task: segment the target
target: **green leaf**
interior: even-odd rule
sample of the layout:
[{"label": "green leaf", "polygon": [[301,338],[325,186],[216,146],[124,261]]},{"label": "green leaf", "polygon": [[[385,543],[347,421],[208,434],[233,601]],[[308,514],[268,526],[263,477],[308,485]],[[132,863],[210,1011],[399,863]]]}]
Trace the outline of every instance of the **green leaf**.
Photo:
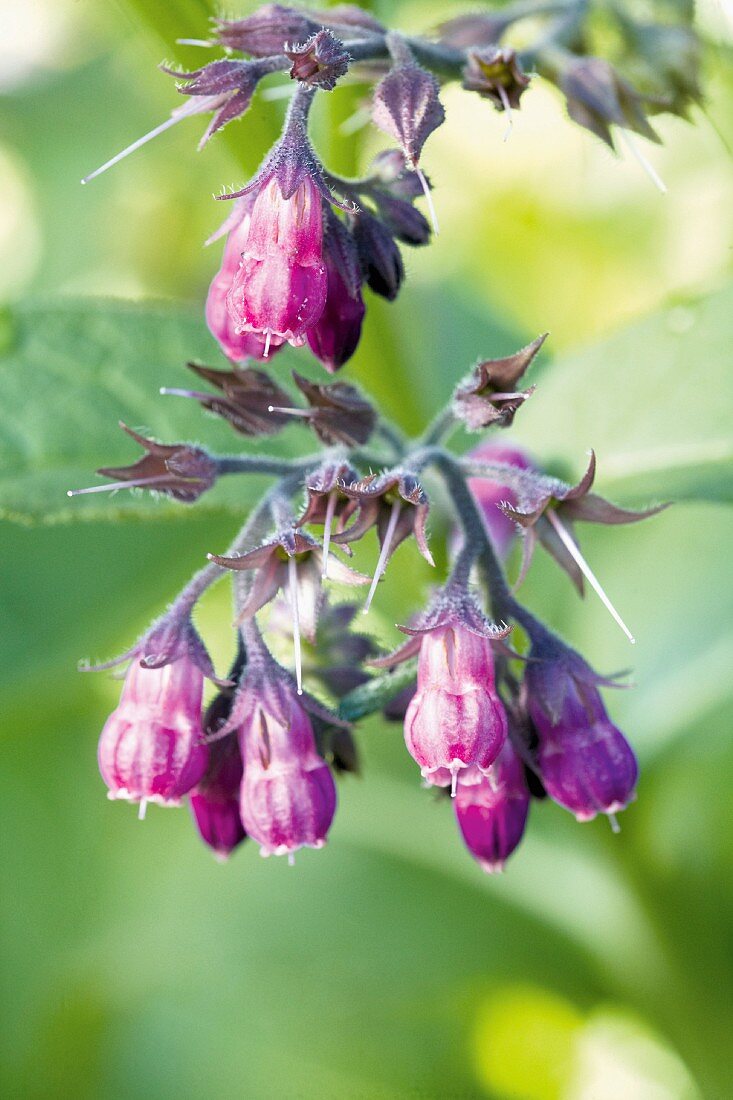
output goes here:
[{"label": "green leaf", "polygon": [[[160,385],[199,388],[185,364],[190,358],[225,366],[197,307],[100,301],[63,301],[50,305],[24,305],[5,312],[0,331],[0,517],[26,523],[71,521],[77,519],[166,518],[190,515],[189,506],[133,490],[68,499],[67,489],[103,483],[93,472],[100,466],[127,465],[139,456],[139,447],[116,427],[119,419],[166,442],[195,441],[217,454],[242,451],[242,441],[225,422],[202,412],[196,401],[157,395]],[[261,477],[226,476],[195,505],[198,512],[243,514],[266,484]],[[268,452],[287,456],[312,450],[307,434],[296,425],[265,447]],[[287,351],[277,361],[286,378]]]},{"label": "green leaf", "polygon": [[593,446],[599,459],[598,488],[614,497],[733,501],[733,444],[730,427],[730,400],[733,388],[728,361],[733,335],[733,284],[704,299],[675,305],[617,332],[602,342],[556,362],[541,377],[537,392],[516,419],[516,437],[541,456],[557,456],[561,446],[563,463],[571,461],[576,472],[582,467],[584,452]]},{"label": "green leaf", "polygon": [[405,663],[392,672],[375,677],[351,691],[341,699],[338,710],[341,717],[348,721],[354,721],[380,710],[401,691],[415,680],[417,663],[413,660]]}]

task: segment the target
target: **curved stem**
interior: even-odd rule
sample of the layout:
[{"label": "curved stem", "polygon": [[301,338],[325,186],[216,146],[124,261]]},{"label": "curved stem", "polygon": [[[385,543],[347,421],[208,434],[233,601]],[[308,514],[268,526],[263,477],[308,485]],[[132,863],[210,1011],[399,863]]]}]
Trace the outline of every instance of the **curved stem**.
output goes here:
[{"label": "curved stem", "polygon": [[221,456],[215,458],[218,476],[246,473],[272,475],[284,477],[297,472],[302,473],[308,469],[318,465],[321,461],[321,454],[317,454],[296,459],[281,459],[274,456],[264,455],[260,456],[242,455]]},{"label": "curved stem", "polygon": [[395,425],[390,421],[380,416],[376,429],[376,433],[386,442],[392,447],[396,457],[400,457],[404,454],[406,442],[406,438],[403,432]]},{"label": "curved stem", "polygon": [[424,447],[430,447],[438,445],[446,440],[449,434],[456,425],[455,417],[450,404],[438,413],[424,431],[418,441],[418,445]]}]

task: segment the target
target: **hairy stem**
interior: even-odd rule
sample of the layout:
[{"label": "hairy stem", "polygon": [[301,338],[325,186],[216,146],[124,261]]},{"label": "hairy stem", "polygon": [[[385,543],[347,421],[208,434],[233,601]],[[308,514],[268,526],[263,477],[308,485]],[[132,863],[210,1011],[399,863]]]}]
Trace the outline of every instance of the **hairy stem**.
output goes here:
[{"label": "hairy stem", "polygon": [[322,460],[321,454],[315,454],[304,458],[290,459],[283,459],[267,455],[256,456],[246,455],[236,455],[215,457],[218,475],[250,473],[286,477],[291,474],[304,472],[309,469],[319,465]]}]

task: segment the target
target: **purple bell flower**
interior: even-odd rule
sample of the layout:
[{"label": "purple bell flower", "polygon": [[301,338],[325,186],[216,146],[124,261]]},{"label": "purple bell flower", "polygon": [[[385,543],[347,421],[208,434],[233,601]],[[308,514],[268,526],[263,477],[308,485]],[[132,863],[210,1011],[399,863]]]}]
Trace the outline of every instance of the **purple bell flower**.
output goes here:
[{"label": "purple bell flower", "polygon": [[99,741],[98,758],[100,771],[109,789],[109,798],[139,802],[141,818],[148,802],[177,806],[181,800],[202,778],[208,765],[209,750],[203,739],[201,712],[203,673],[190,657],[183,656],[159,668],[145,668],[136,660],[129,666],[120,702],[106,722]]},{"label": "purple bell flower", "polygon": [[502,871],[506,860],[519,844],[524,832],[529,811],[530,795],[525,778],[524,766],[507,739],[488,777],[475,768],[468,768],[460,774],[454,805],[455,814],[464,841],[471,854],[488,873]]}]

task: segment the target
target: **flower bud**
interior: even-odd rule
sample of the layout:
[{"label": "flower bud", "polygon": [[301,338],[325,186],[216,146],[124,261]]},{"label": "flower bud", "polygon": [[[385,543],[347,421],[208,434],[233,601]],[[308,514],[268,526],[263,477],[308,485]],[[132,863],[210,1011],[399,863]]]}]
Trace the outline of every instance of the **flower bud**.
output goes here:
[{"label": "flower bud", "polygon": [[408,750],[419,765],[426,782],[440,786],[455,785],[457,774],[474,764],[485,773],[498,755],[506,737],[507,723],[504,709],[495,691],[493,657],[490,640],[456,625],[425,632],[422,637],[418,665],[417,690],[408,707],[405,719],[405,739]]},{"label": "flower bud", "polygon": [[[551,798],[574,814],[579,821],[589,821],[599,813],[612,814],[624,809],[634,796],[638,773],[637,763],[633,751],[621,732],[610,721],[597,690],[589,680],[578,678],[560,669],[542,668],[540,662],[537,667],[529,664],[526,675],[528,711],[537,733],[536,763],[543,785]],[[549,678],[555,682],[546,690]]]},{"label": "flower bud", "polygon": [[387,41],[393,61],[392,67],[375,88],[373,95],[372,119],[375,125],[397,141],[412,167],[416,167],[426,140],[431,133],[445,121],[445,113],[439,97],[439,84],[434,75],[417,64],[415,58],[405,40],[397,34],[388,34]]},{"label": "flower bud", "polygon": [[353,235],[357,246],[365,280],[370,288],[376,293],[390,301],[396,298],[404,277],[404,269],[400,252],[391,233],[381,221],[362,209],[353,219]]},{"label": "flower bud", "polygon": [[390,233],[400,241],[413,247],[427,244],[430,240],[431,230],[429,222],[420,211],[416,209],[412,202],[397,198],[383,191],[377,191],[374,195],[381,219]]},{"label": "flower bud", "polygon": [[290,72],[291,78],[314,87],[330,91],[334,88],[339,78],[348,72],[350,57],[343,44],[329,29],[322,28],[302,44],[286,47],[284,53],[293,63]]},{"label": "flower bud", "polygon": [[167,805],[179,805],[182,797],[200,781],[207,767],[210,752],[202,740],[201,709],[203,674],[191,659],[184,656],[160,668],[143,668],[136,660],[130,665],[123,688],[120,702],[107,721],[100,737],[98,755],[100,771],[109,789],[109,797],[144,803],[151,801]]},{"label": "flower bud", "polygon": [[529,810],[530,796],[526,783],[523,765],[507,739],[488,777],[484,776],[477,768],[466,769],[460,776],[454,806],[457,821],[466,846],[485,871],[491,873],[503,870],[504,863],[518,845],[523,835]]},{"label": "flower bud", "polygon": [[323,846],[335,812],[336,802],[335,784],[327,763],[317,754],[312,726],[306,713],[291,693],[282,687],[253,695],[254,708],[240,731],[240,743],[244,764],[240,807],[242,821],[247,833],[260,844],[262,855],[292,854],[303,846],[318,848]]},{"label": "flower bud", "polygon": [[288,42],[301,41],[317,31],[320,25],[310,19],[305,12],[277,4],[265,4],[243,19],[235,20],[217,20],[215,24],[215,37],[222,46],[258,57],[281,53]]},{"label": "flower bud", "polygon": [[241,820],[239,806],[239,794],[243,771],[242,759],[236,737],[230,734],[226,737],[212,742],[209,747],[209,765],[205,775],[190,794],[190,805],[196,826],[202,838],[220,860],[226,860],[246,836]]},{"label": "flower bud", "polygon": [[[490,537],[498,554],[503,558],[507,556],[516,536],[517,525],[499,509],[499,504],[506,503],[516,506],[516,493],[498,481],[475,477],[468,479],[468,485],[481,510]],[[482,444],[471,452],[470,457],[478,461],[507,464],[520,469],[531,469],[533,465],[525,451],[515,446],[488,442]]]}]

